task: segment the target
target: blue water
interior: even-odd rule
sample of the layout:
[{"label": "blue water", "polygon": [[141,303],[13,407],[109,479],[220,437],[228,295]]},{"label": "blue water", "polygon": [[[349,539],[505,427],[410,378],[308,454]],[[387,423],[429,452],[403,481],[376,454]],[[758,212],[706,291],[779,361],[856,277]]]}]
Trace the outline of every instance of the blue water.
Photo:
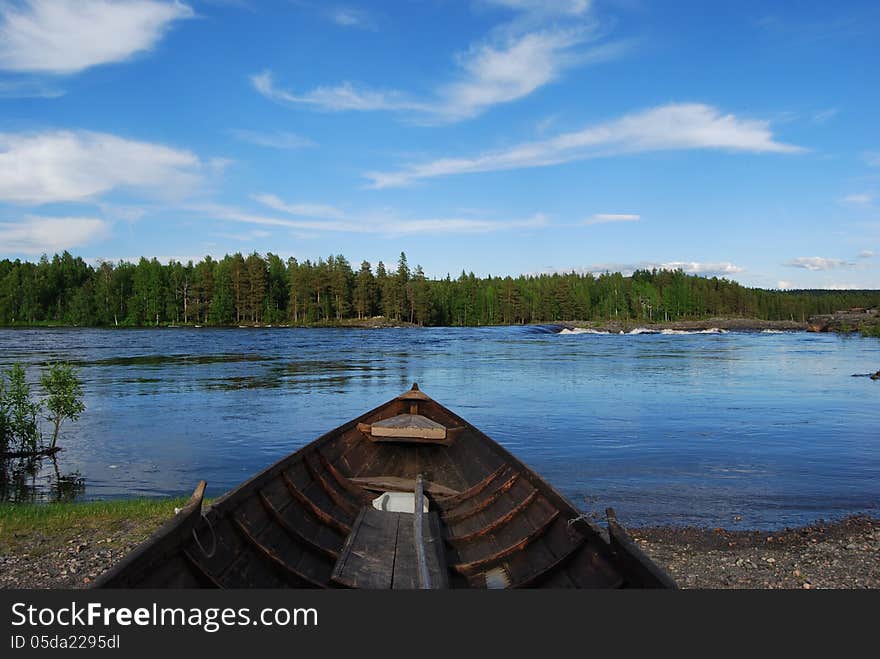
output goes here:
[{"label": "blue water", "polygon": [[667,335],[563,335],[532,327],[450,329],[192,329],[136,330],[49,329],[0,331],[0,369],[18,360],[30,365],[35,380],[39,364],[61,359],[78,364],[85,386],[87,411],[63,429],[57,467],[49,460],[5,489],[7,498],[51,498],[62,494],[85,499],[188,494],[200,477],[208,480],[210,495],[218,495],[326,431],[398,394],[413,382],[515,453],[584,511],[598,513],[613,505],[622,521],[636,525],[672,523],[733,528],[772,528],[837,518],[856,512],[880,513],[880,382],[851,375],[880,369],[880,340],[805,333],[746,333]]}]

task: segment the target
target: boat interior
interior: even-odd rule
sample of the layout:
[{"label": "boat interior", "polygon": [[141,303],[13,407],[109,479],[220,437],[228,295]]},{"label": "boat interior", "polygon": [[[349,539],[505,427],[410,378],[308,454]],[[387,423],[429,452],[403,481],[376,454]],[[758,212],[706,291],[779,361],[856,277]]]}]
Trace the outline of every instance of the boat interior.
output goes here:
[{"label": "boat interior", "polygon": [[674,582],[637,548],[609,508],[607,530],[592,522],[542,479],[493,440],[412,385],[412,389],[315,440],[202,509],[205,482],[200,483],[189,503],[140,547],[96,581],[95,587],[322,588],[404,589],[553,587],[557,588],[675,587]]}]

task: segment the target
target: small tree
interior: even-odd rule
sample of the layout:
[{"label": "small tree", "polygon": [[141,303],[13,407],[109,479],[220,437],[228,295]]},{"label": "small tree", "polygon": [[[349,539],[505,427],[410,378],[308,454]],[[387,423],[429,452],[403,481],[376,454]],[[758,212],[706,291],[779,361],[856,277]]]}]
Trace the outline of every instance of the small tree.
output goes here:
[{"label": "small tree", "polygon": [[51,448],[55,449],[61,424],[66,419],[76,420],[84,410],[85,406],[82,401],[82,385],[73,367],[68,364],[57,363],[50,366],[49,370],[41,375],[41,383],[48,395],[46,406],[50,414],[47,419],[54,424],[54,429]]},{"label": "small tree", "polygon": [[42,404],[31,400],[30,386],[27,381],[25,370],[21,364],[16,364],[6,372],[9,380],[8,388],[4,396],[6,411],[6,422],[8,429],[7,438],[17,440],[19,450],[23,452],[37,452],[40,436],[37,418]]},{"label": "small tree", "polygon": [[0,454],[4,453],[8,450],[9,434],[10,431],[8,418],[7,403],[5,391],[5,379],[0,375]]}]

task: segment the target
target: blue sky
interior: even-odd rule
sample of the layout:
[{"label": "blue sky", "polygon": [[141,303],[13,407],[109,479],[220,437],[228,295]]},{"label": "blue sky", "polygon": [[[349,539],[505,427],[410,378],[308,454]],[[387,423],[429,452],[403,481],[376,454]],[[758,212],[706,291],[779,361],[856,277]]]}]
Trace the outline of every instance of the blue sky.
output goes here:
[{"label": "blue sky", "polygon": [[302,259],[342,253],[352,261],[394,262],[402,249],[432,277],[469,269],[480,275],[667,266],[764,287],[880,288],[880,4],[873,2],[649,2],[641,0],[437,0],[355,3],[279,0],[0,0],[0,257],[29,258],[65,249],[90,260],[154,256],[184,260],[233,252],[269,251]]}]

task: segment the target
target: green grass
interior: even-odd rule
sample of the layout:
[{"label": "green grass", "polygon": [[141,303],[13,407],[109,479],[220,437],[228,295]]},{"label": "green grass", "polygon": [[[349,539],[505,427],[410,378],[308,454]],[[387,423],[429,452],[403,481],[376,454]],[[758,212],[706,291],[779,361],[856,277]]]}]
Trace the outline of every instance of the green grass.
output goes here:
[{"label": "green grass", "polygon": [[35,550],[35,540],[39,540],[37,546],[41,554],[59,550],[70,538],[88,536],[104,540],[108,546],[123,545],[132,541],[140,542],[174,514],[174,508],[185,505],[187,498],[168,499],[139,499],[72,503],[18,504],[0,503],[0,553],[15,553],[25,547],[30,551]]}]

